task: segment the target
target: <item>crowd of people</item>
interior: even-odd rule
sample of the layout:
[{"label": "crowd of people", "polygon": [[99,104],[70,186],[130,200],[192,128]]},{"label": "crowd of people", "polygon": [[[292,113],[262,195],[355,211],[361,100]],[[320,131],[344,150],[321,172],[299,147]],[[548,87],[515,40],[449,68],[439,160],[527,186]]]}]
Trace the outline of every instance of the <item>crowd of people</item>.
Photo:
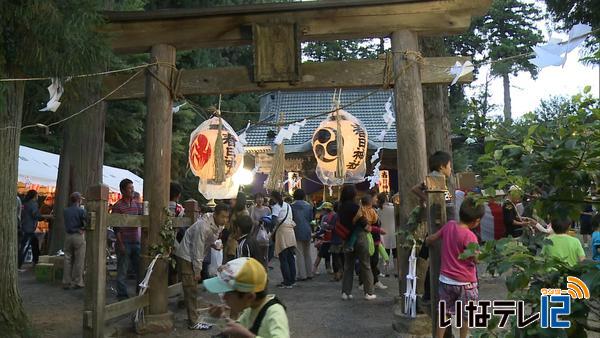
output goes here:
[{"label": "crowd of people", "polygon": [[[210,325],[201,321],[196,311],[197,283],[203,280],[208,291],[222,293],[211,289],[209,270],[216,251],[222,251],[222,262],[218,262],[217,278],[226,279],[229,286],[241,259],[256,273],[260,271],[271,279],[280,280],[276,287],[292,290],[299,282],[307,283],[321,272],[321,261],[325,266],[324,272],[331,274],[331,282],[342,282],[340,290],[342,299],[347,300],[353,299],[353,274],[359,274],[359,288],[366,300],[376,299],[375,289],[387,289],[379,279],[381,266],[385,266],[389,258],[387,252],[395,252],[393,205],[387,201],[387,194],[367,195],[357,201],[357,192],[354,186],[349,185],[342,188],[340,200],[334,203],[323,202],[316,206],[307,201],[305,192],[301,189],[295,190],[292,196],[285,197],[278,191],[271,192],[267,200],[262,194],[256,194],[250,204],[244,193],[240,193],[227,204],[217,204],[212,211],[200,215],[197,221],[186,230],[175,250],[179,278],[182,282],[190,329],[207,329]],[[263,305],[276,298],[265,294],[266,286],[261,284],[256,294],[248,299],[248,304]],[[273,276],[271,272],[275,256],[278,260],[281,276]],[[385,251],[386,262],[380,262],[379,255]],[[289,329],[276,326],[278,331],[285,332]],[[232,308],[231,318],[235,318],[237,314]],[[249,284],[256,286],[254,278]],[[389,231],[390,238],[384,240]],[[246,299],[244,295],[237,295],[242,299]],[[236,289],[237,294],[245,291]]]},{"label": "crowd of people", "polygon": [[[340,282],[340,298],[347,301],[354,299],[354,274],[358,275],[358,289],[366,302],[377,298],[377,289],[387,289],[380,277],[390,273],[388,267],[391,257],[396,257],[396,240],[395,209],[387,193],[358,193],[354,185],[343,185],[336,201],[309,202],[303,189],[296,189],[290,197],[274,190],[267,196],[257,193],[250,201],[242,191],[233,199],[201,211],[190,228],[177,229],[174,253],[177,269],[171,271],[170,282],[181,281],[190,329],[207,329],[212,325],[202,321],[197,312],[198,283],[202,281],[207,291],[222,294],[225,304],[212,306],[209,311],[214,317],[222,317],[228,312],[228,320],[224,324],[224,332],[247,336],[281,337],[290,336],[285,308],[277,297],[267,293],[267,280],[278,280],[277,288],[292,289],[300,283],[310,283],[314,276],[323,273],[331,274],[331,282]],[[458,258],[469,243],[482,243],[476,231],[487,209],[471,197],[466,196],[458,203],[447,195],[446,211],[449,221],[436,232],[427,235],[419,254],[423,259],[428,257],[427,246],[437,241],[442,241],[441,269],[439,281],[439,298],[448,304],[447,316],[458,311],[451,306],[457,300],[478,300],[478,282],[475,260]],[[548,224],[526,207],[520,187],[509,187],[502,209],[506,236],[519,237],[529,230],[547,235],[551,243],[542,248],[541,254],[575,265],[587,257],[579,240],[568,234],[573,222],[567,217],[554,217]],[[63,287],[68,290],[84,287],[85,226],[87,217],[81,205],[82,195],[76,192],[70,195],[70,206],[64,209],[65,232]],[[139,273],[141,232],[139,227],[121,227],[115,229],[115,246],[117,258],[117,298],[129,298],[127,279],[129,273],[134,272],[136,281],[140,281]],[[32,190],[27,193],[17,211],[21,236],[19,255],[19,269],[23,263],[26,245],[34,241],[35,225],[41,216],[37,206],[37,193]],[[122,198],[109,208],[112,213],[143,215],[143,205],[130,179],[123,179],[120,184]],[[594,260],[600,261],[600,217],[594,209],[586,207],[582,214],[581,233],[592,237],[585,239],[586,249],[589,241]],[[452,171],[450,154],[436,151],[429,159],[430,175],[450,177]],[[426,197],[424,183],[411,189],[421,202],[408,218],[413,223],[423,222]],[[183,189],[178,183],[171,183],[169,213],[174,217],[184,216],[184,208],[178,203]],[[424,302],[429,298],[429,272],[425,275]],[[276,256],[282,276],[274,276],[271,271]],[[466,336],[468,328],[461,328],[461,336]],[[39,255],[34,249],[34,264]],[[441,328],[437,336],[444,336]]]}]

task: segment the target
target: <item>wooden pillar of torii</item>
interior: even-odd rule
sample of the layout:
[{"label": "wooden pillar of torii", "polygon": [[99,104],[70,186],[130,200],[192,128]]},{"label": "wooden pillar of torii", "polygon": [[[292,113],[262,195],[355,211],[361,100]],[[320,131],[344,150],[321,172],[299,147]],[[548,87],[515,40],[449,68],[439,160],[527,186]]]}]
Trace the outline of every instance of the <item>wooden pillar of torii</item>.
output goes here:
[{"label": "wooden pillar of torii", "polygon": [[[171,174],[172,115],[172,99],[170,89],[165,86],[171,83],[172,75],[175,69],[176,51],[174,47],[166,44],[158,44],[151,47],[151,63],[159,63],[147,70],[146,81],[147,115],[145,129],[146,139],[144,161],[144,180],[148,183],[144,185],[144,200],[149,202],[149,219],[147,235],[142,239],[142,268],[146,268],[152,259],[150,247],[154,245],[160,245],[162,241],[160,234],[162,227],[167,222],[167,212],[169,197]],[[144,322],[137,332],[164,332],[169,331],[173,328],[172,315],[168,310],[167,288],[168,284],[168,260],[161,258],[156,261],[148,288],[150,303]]]}]

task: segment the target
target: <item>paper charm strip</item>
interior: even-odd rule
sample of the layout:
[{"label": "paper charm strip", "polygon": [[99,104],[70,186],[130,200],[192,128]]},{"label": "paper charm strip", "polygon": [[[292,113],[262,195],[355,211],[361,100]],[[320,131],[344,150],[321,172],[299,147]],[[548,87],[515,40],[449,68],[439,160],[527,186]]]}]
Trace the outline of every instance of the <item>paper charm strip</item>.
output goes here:
[{"label": "paper charm strip", "polygon": [[64,89],[59,79],[57,78],[51,78],[51,85],[47,87],[49,94],[50,99],[47,103],[46,107],[39,110],[40,111],[50,111],[54,112],[58,109],[61,104],[60,99],[64,92]]},{"label": "paper charm strip", "polygon": [[417,281],[416,268],[416,246],[413,241],[413,244],[410,257],[409,258],[409,266],[406,283],[405,302],[404,310],[406,315],[407,315],[415,319],[416,315],[416,285]]},{"label": "paper charm strip", "polygon": [[451,67],[449,71],[450,74],[455,76],[453,80],[450,85],[453,85],[457,83],[460,78],[474,71],[474,66],[471,61],[465,61],[462,65],[461,63],[457,61],[454,66]]},{"label": "paper charm strip", "polygon": [[548,66],[563,66],[566,62],[567,54],[579,46],[586,38],[592,29],[590,26],[583,24],[577,24],[570,29],[567,41],[562,41],[552,37],[547,43],[532,47],[536,56],[529,61],[540,69]]},{"label": "paper charm strip", "polygon": [[290,124],[287,127],[281,128],[274,141],[274,144],[278,145],[282,143],[284,139],[290,140],[293,136],[299,132],[301,127],[303,127],[306,125],[307,121],[305,118],[303,121]]}]

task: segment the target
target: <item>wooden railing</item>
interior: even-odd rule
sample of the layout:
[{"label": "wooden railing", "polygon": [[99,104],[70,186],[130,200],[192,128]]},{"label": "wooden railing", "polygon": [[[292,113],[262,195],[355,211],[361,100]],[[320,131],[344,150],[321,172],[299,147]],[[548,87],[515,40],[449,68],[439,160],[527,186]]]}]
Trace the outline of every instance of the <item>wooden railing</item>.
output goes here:
[{"label": "wooden railing", "polygon": [[[149,306],[150,302],[149,294],[135,296],[119,302],[106,304],[106,238],[107,228],[133,227],[148,228],[149,224],[149,216],[143,215],[108,214],[108,188],[103,185],[90,188],[88,195],[88,203],[86,207],[88,211],[89,221],[86,230],[86,280],[83,317],[83,327],[84,337],[104,337],[104,326],[106,321],[110,320],[135,311],[140,308]],[[197,217],[197,201],[186,201],[186,217],[170,217],[173,228],[189,227]],[[181,282],[168,287],[167,297],[172,297],[182,293]]]}]

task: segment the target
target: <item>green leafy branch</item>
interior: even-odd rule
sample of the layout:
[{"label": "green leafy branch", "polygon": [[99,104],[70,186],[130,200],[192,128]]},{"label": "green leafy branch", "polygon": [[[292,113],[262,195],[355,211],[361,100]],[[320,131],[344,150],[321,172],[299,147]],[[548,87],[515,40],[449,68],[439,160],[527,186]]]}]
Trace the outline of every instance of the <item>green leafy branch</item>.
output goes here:
[{"label": "green leafy branch", "polygon": [[158,253],[164,258],[170,260],[170,263],[174,268],[175,260],[170,256],[174,249],[174,245],[176,238],[176,233],[173,227],[173,222],[170,216],[170,213],[168,208],[163,209],[167,215],[166,221],[161,227],[159,234],[161,239],[159,243],[150,245],[149,250],[150,256],[155,257]]}]

